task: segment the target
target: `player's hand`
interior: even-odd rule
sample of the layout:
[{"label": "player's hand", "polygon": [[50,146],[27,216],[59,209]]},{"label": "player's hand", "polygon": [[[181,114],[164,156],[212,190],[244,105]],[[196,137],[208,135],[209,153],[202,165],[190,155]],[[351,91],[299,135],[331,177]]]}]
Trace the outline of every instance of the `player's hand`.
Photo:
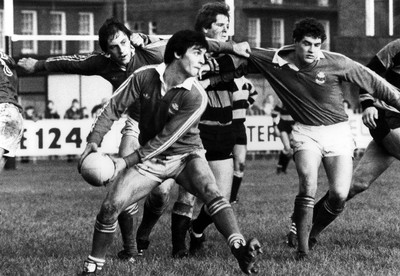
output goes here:
[{"label": "player's hand", "polygon": [[133,33],[130,37],[131,44],[136,47],[143,47],[145,46],[144,41],[144,39],[137,33]]},{"label": "player's hand", "polygon": [[362,115],[362,120],[365,126],[366,126],[370,129],[375,129],[377,126],[375,120],[379,119],[378,118],[378,109],[372,106],[365,109]]},{"label": "player's hand", "polygon": [[29,58],[23,58],[18,61],[18,66],[19,66],[23,69],[28,73],[34,73],[35,71],[35,66],[38,61],[37,59]]},{"label": "player's hand", "polygon": [[204,80],[199,80],[199,82],[204,89],[205,89],[210,86],[210,79],[206,79]]},{"label": "player's hand", "polygon": [[250,55],[251,49],[249,43],[245,41],[246,42],[244,42],[233,44],[233,52],[237,55],[242,56],[248,58]]},{"label": "player's hand", "polygon": [[81,173],[81,168],[83,160],[92,152],[97,152],[98,150],[98,145],[94,143],[87,143],[86,147],[83,153],[82,153],[78,163],[78,172]]},{"label": "player's hand", "polygon": [[110,178],[109,182],[115,181],[114,180],[120,172],[127,168],[127,167],[126,163],[124,159],[120,157],[116,157],[110,156],[110,157],[114,163],[115,169],[114,175]]}]

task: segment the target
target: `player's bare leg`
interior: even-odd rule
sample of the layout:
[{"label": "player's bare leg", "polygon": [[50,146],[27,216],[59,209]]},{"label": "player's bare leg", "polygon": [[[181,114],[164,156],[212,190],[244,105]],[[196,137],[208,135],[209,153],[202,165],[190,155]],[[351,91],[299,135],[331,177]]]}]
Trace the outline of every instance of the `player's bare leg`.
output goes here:
[{"label": "player's bare leg", "polygon": [[230,198],[230,202],[235,204],[238,200],[238,194],[242,181],[244,173],[246,157],[247,147],[246,145],[236,144],[234,147],[233,151],[234,161],[234,171],[233,175],[232,188]]},{"label": "player's bare leg", "polygon": [[299,178],[299,192],[295,199],[293,219],[297,227],[297,237],[298,241],[297,250],[297,258],[300,259],[306,257],[309,252],[309,247],[308,242],[312,221],[314,202],[317,186],[318,171],[321,161],[321,156],[313,151],[307,150],[301,150],[296,153],[295,158],[296,167]]},{"label": "player's bare leg", "polygon": [[[118,252],[117,256],[122,260],[133,262],[137,254],[137,248],[135,238],[135,231],[136,225],[135,220],[135,216],[138,211],[138,206],[136,202],[130,205],[124,210],[121,213],[118,218],[118,223],[119,225],[123,243],[123,247],[124,249]],[[122,136],[119,148],[119,156],[123,157],[128,155],[132,153],[135,149],[139,147],[138,141],[136,137],[128,134],[127,136],[125,132],[123,136]],[[127,122],[126,127],[129,127],[129,122]]]},{"label": "player's bare leg", "polygon": [[[208,161],[210,167],[212,172],[215,177],[218,188],[223,197],[228,200],[230,199],[231,188],[232,184],[233,174],[233,158],[229,158],[224,160]],[[203,244],[205,240],[204,231],[213,221],[207,209],[207,206],[203,205],[197,218],[192,221],[192,225],[190,231],[190,254],[195,255],[203,248]]]},{"label": "player's bare leg", "polygon": [[345,204],[351,184],[353,168],[353,163],[352,156],[348,156],[342,155],[343,156],[324,157],[323,162],[329,183],[329,197],[314,211],[314,222],[310,234],[310,247],[314,246],[316,242],[316,239],[321,232],[331,223],[337,218],[344,209]]},{"label": "player's bare leg", "polygon": [[233,210],[227,199],[221,196],[212,173],[205,159],[199,157],[193,156],[177,179],[177,183],[182,183],[186,190],[195,195],[205,203],[215,225],[218,231],[225,237],[232,252],[238,261],[241,270],[247,274],[256,273],[258,270],[256,264],[256,257],[261,251],[261,245],[256,239],[252,239],[246,242],[243,236],[240,232]]},{"label": "player's bare leg", "polygon": [[[367,147],[362,157],[356,167],[353,174],[353,179],[352,183],[347,200],[349,200],[358,194],[368,189],[373,182],[392,164],[395,158],[388,153],[382,146],[378,145],[375,141],[371,141]],[[389,142],[389,139],[386,139],[386,142]],[[400,140],[398,140],[399,145]]]},{"label": "player's bare leg", "polygon": [[[99,214],[97,215],[93,237],[91,252],[84,264],[85,265],[83,275],[90,275],[102,269],[105,262],[105,258],[108,247],[112,243],[114,233],[116,230],[119,214],[132,203],[137,202],[151,192],[152,189],[159,185],[159,183],[141,174],[132,167],[121,172],[111,184],[109,192],[102,204]],[[135,178],[135,183],[130,180]]]}]

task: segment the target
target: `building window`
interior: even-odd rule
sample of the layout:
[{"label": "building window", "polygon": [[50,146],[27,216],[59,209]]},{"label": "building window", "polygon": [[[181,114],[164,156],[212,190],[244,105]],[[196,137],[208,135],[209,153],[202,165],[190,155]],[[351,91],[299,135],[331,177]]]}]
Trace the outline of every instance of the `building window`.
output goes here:
[{"label": "building window", "polygon": [[374,36],[375,34],[375,11],[374,0],[365,0],[366,12],[366,36]]},{"label": "building window", "polygon": [[[94,18],[93,13],[85,13],[81,12],[83,13],[79,13],[79,35],[94,35]],[[82,53],[86,53],[93,52],[94,48],[94,41],[80,41],[79,44],[79,52]]]},{"label": "building window", "polygon": [[[66,35],[66,19],[65,12],[61,12],[51,11],[50,14],[50,34],[53,35]],[[65,39],[63,40],[51,41],[50,54],[65,54],[66,52],[66,41]]]},{"label": "building window", "polygon": [[318,6],[329,6],[329,0],[318,0]]},{"label": "building window", "polygon": [[[23,10],[21,12],[22,17],[21,28],[21,34],[24,35],[37,35],[37,12],[35,11]],[[21,53],[24,54],[37,54],[37,41],[31,40],[23,40],[22,42],[22,46]]]},{"label": "building window", "polygon": [[320,20],[319,22],[322,24],[325,30],[326,35],[326,39],[324,43],[323,43],[321,48],[325,50],[330,50],[330,22],[327,20]]},{"label": "building window", "polygon": [[283,0],[270,0],[271,2],[271,4],[282,4],[283,2]]},{"label": "building window", "polygon": [[144,33],[145,28],[143,27],[145,26],[144,22],[140,21],[135,21],[130,24],[132,27],[132,31],[136,33]]},{"label": "building window", "polygon": [[277,48],[279,48],[283,46],[284,44],[284,20],[282,19],[272,19],[272,47]]},{"label": "building window", "polygon": [[4,11],[2,10],[0,10],[0,50],[4,52],[5,50],[5,45],[4,28]]},{"label": "building window", "polygon": [[150,21],[148,27],[148,33],[149,35],[153,35],[157,34],[157,23],[153,21]]},{"label": "building window", "polygon": [[261,29],[260,18],[249,18],[248,21],[248,41],[251,47],[260,47],[261,41]]}]

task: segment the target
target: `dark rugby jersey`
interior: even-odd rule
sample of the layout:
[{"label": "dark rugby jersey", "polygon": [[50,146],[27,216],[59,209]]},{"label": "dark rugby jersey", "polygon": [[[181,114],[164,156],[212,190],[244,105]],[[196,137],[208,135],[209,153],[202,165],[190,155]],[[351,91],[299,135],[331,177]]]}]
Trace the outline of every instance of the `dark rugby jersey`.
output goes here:
[{"label": "dark rugby jersey", "polygon": [[[389,82],[398,88],[400,88],[400,39],[396,39],[385,46],[375,55],[367,65],[367,67],[374,71],[378,74],[382,76]],[[363,89],[360,89],[360,100],[363,110],[368,107],[374,105],[381,108],[398,113],[398,110],[392,107],[377,99],[375,99]]]},{"label": "dark rugby jersey", "polygon": [[11,103],[18,107],[22,112],[22,109],[18,102],[18,97],[17,90],[18,84],[17,75],[15,69],[16,64],[14,60],[9,56],[3,52],[0,52],[0,71],[1,69],[0,76],[0,103]]},{"label": "dark rugby jersey", "polygon": [[204,90],[195,78],[189,78],[181,84],[169,90],[163,95],[161,89],[161,80],[165,68],[165,64],[156,65],[143,67],[132,75],[119,87],[96,120],[86,141],[99,144],[104,136],[111,128],[114,121],[119,119],[126,108],[138,101],[140,102],[139,126],[141,147],[137,150],[142,161],[150,159],[158,155],[172,155],[189,153],[197,149],[203,149],[197,126],[201,116],[205,109],[207,104],[207,96]]},{"label": "dark rugby jersey", "polygon": [[295,51],[294,44],[277,49],[269,49],[253,48],[249,59],[225,56],[220,65],[220,70],[225,73],[237,69],[236,73],[262,73],[269,82],[295,121],[308,125],[329,125],[347,121],[348,117],[344,109],[343,100],[343,82],[347,81],[355,84],[364,89],[372,95],[384,100],[400,110],[400,94],[395,87],[366,67],[340,54],[327,51],[321,51],[319,57],[312,63],[300,69],[289,63],[279,56],[280,51]]}]

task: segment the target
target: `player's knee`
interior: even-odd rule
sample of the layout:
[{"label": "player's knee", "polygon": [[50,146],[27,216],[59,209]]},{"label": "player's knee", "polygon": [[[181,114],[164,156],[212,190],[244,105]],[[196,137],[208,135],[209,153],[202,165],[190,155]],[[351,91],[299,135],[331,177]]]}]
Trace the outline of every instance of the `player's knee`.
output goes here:
[{"label": "player's knee", "polygon": [[119,213],[119,209],[117,205],[116,204],[112,202],[107,201],[102,204],[102,206],[100,212],[97,217],[97,220],[104,224],[112,224],[116,222],[118,218]]},{"label": "player's knee", "polygon": [[242,172],[244,171],[245,167],[245,163],[244,162],[240,162],[239,165],[239,171]]},{"label": "player's knee", "polygon": [[328,203],[330,207],[330,209],[336,213],[336,212],[340,212],[344,209],[347,197],[347,194],[343,193],[332,193],[330,190],[329,194]]}]

